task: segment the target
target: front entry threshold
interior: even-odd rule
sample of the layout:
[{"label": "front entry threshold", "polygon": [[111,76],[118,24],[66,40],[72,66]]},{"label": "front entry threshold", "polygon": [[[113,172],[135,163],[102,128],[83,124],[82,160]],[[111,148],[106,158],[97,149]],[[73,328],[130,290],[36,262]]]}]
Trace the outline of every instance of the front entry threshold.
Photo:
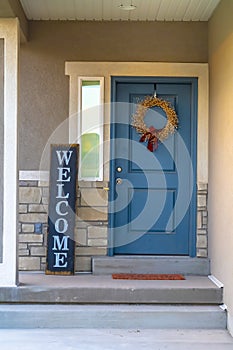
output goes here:
[{"label": "front entry threshold", "polygon": [[104,256],[102,257],[93,257],[92,262],[92,271],[94,275],[106,275],[114,273],[139,273],[144,274],[148,273],[161,274],[173,274],[195,275],[206,276],[210,274],[210,260],[206,258],[177,257],[172,256],[168,257],[160,256],[114,256],[112,257]]}]

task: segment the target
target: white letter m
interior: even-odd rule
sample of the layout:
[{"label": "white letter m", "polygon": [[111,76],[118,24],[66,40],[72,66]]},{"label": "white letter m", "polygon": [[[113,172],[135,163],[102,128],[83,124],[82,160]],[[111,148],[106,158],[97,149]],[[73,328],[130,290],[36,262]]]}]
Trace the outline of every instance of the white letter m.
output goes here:
[{"label": "white letter m", "polygon": [[61,251],[68,250],[66,251],[70,250],[68,248],[68,242],[69,236],[63,236],[61,240],[59,236],[53,236],[54,240],[54,245],[52,250],[57,250]]}]

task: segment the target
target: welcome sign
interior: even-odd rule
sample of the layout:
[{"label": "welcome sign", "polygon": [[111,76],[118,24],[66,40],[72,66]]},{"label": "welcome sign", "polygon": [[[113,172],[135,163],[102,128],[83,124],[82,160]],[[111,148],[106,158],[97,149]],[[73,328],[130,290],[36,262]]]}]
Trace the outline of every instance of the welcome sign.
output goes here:
[{"label": "welcome sign", "polygon": [[56,274],[69,275],[74,274],[75,268],[75,243],[74,236],[76,209],[77,178],[78,172],[78,165],[79,145],[51,145],[51,151],[50,174],[50,191],[49,202],[48,225],[47,252],[46,274]]}]

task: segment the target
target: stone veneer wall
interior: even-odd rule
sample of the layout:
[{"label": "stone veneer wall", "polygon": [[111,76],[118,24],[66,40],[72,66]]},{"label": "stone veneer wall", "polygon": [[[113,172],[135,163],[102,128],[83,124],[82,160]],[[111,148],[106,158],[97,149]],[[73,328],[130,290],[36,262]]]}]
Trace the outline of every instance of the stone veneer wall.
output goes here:
[{"label": "stone veneer wall", "polygon": [[46,242],[47,221],[48,201],[48,183],[40,183],[37,181],[20,181],[19,184],[19,243],[18,247],[19,255],[19,270],[41,270],[45,269],[45,260],[46,250],[45,246]]},{"label": "stone veneer wall", "polygon": [[[48,202],[49,190],[47,181],[19,181],[19,270],[27,270],[44,271],[46,262],[47,222]],[[91,271],[91,260],[92,256],[107,254],[107,193],[104,189],[108,184],[104,182],[79,182],[79,190],[77,196],[77,200],[78,214],[76,220],[75,236],[76,244],[76,271]],[[207,184],[199,184],[197,201],[198,205],[197,212],[197,257],[208,257],[207,237],[208,233],[207,228],[208,221],[207,212],[207,204],[208,188]]]},{"label": "stone veneer wall", "polygon": [[197,189],[197,241],[196,248],[197,246],[197,251],[196,255],[199,257],[207,257],[208,255],[208,208],[207,210],[208,202],[208,184],[200,183],[199,182]]},{"label": "stone veneer wall", "polygon": [[[19,270],[45,270],[46,258],[47,228],[49,187],[48,182],[42,181],[19,181]],[[78,215],[76,218],[75,237],[76,243],[76,271],[91,271],[91,257],[94,255],[107,255],[107,193],[104,189],[108,184],[104,182],[79,182],[79,190],[77,196]]]}]

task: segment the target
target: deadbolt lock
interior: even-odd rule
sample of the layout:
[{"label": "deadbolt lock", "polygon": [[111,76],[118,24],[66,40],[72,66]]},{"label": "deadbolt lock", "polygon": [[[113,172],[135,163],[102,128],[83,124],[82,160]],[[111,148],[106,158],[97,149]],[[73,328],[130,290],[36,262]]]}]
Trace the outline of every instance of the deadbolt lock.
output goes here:
[{"label": "deadbolt lock", "polygon": [[116,180],[116,184],[120,185],[121,183],[122,185],[123,180],[121,178],[117,178]]}]

